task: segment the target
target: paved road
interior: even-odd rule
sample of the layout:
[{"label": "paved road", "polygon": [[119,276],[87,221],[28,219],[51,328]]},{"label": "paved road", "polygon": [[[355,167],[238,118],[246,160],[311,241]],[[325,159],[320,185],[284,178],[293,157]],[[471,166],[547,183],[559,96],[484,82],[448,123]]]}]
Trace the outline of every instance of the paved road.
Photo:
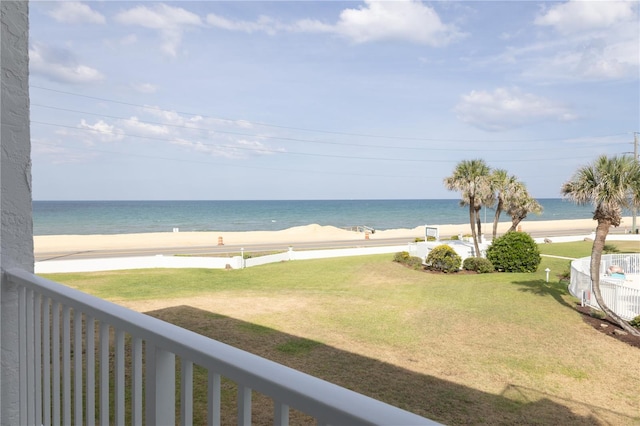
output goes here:
[{"label": "paved road", "polygon": [[409,243],[409,239],[403,238],[367,240],[362,239],[341,241],[301,242],[289,244],[281,243],[270,243],[235,245],[226,245],[220,246],[216,245],[202,246],[170,247],[147,249],[133,249],[101,250],[77,252],[71,251],[64,251],[44,253],[35,253],[36,261],[63,259],[81,259],[162,255],[174,255],[178,254],[189,255],[239,255],[242,248],[246,253],[267,252],[281,252],[287,250],[290,245],[297,250],[326,249],[334,248],[367,247],[401,245]]},{"label": "paved road", "polygon": [[[265,243],[263,244],[228,245],[220,246],[216,245],[202,246],[170,247],[147,249],[127,249],[86,251],[80,252],[68,250],[47,253],[41,252],[35,252],[36,261],[40,261],[60,259],[84,259],[118,257],[126,257],[158,255],[174,255],[178,254],[191,255],[238,255],[243,247],[246,253],[267,252],[280,252],[288,249],[289,244],[277,243]],[[410,240],[406,238],[390,238],[386,239],[378,238],[373,235],[370,240],[363,239],[340,241],[307,242],[291,243],[296,250],[323,249],[338,248],[387,246],[407,244]],[[594,228],[587,229],[577,229],[570,232],[562,231],[532,232],[532,237],[547,237],[577,235],[588,235]],[[612,233],[623,233],[622,229],[616,229]]]}]

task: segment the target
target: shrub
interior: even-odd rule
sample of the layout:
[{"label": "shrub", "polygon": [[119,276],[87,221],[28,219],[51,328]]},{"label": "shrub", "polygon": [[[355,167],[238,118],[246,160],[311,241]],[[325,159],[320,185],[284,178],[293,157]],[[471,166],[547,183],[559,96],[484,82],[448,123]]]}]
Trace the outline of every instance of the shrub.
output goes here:
[{"label": "shrub", "polygon": [[493,240],[486,253],[486,257],[494,266],[496,270],[508,272],[535,272],[541,261],[541,257],[536,243],[527,233],[519,232],[508,232],[508,233]]},{"label": "shrub", "polygon": [[456,253],[454,249],[447,245],[443,244],[435,247],[428,255],[426,260],[427,268],[431,270],[446,272],[457,272],[459,269],[462,261],[460,256]]},{"label": "shrub", "polygon": [[422,259],[418,257],[412,256],[406,251],[402,251],[404,252],[399,252],[394,255],[394,262],[397,262],[415,270],[423,269]]},{"label": "shrub", "polygon": [[485,258],[469,257],[464,260],[463,265],[463,269],[472,271],[476,271],[478,273],[489,273],[494,272],[495,269],[493,265],[489,260]]},{"label": "shrub", "polygon": [[615,245],[611,244],[605,244],[603,248],[603,253],[606,254],[618,253],[621,251]]},{"label": "shrub", "polygon": [[590,316],[596,318],[600,319],[604,319],[606,318],[606,314],[602,311],[594,309],[591,309],[590,312]]},{"label": "shrub", "polygon": [[399,252],[395,253],[394,258],[394,262],[402,263],[406,263],[407,260],[411,257],[409,252],[405,251],[401,251],[403,252]]},{"label": "shrub", "polygon": [[638,315],[630,321],[629,322],[630,325],[632,326],[640,329],[640,315]]}]

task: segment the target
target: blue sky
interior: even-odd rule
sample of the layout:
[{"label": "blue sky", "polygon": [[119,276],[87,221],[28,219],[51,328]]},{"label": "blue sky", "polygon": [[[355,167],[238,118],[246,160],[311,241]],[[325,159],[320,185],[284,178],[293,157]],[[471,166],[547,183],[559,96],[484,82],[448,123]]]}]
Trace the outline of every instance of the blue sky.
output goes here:
[{"label": "blue sky", "polygon": [[35,200],[132,199],[347,199],[458,198],[441,184],[459,161],[480,158],[521,178],[535,198],[560,197],[560,186],[578,168],[602,154],[617,155],[633,151],[633,133],[640,130],[640,10],[638,2],[589,1],[429,2],[395,0],[354,2],[320,1],[30,2],[30,75],[33,196]]}]

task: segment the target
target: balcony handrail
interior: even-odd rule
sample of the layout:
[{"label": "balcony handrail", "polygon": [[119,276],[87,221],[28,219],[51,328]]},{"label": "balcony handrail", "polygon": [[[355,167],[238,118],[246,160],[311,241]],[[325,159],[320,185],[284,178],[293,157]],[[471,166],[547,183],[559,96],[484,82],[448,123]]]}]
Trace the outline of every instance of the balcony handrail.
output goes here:
[{"label": "balcony handrail", "polygon": [[403,424],[428,425],[439,424],[433,421],[285,366],[163,321],[35,275],[20,269],[10,269],[4,272],[8,281],[51,299],[91,317],[148,342],[163,350],[179,356],[250,389],[256,390],[280,403],[315,417],[320,423],[331,424]]}]

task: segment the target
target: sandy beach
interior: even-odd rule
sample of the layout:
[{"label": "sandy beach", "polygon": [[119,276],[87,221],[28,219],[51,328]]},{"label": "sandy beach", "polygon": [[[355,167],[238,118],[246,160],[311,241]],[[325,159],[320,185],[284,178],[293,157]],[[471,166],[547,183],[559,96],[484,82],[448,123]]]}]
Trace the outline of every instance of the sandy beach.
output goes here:
[{"label": "sandy beach", "polygon": [[[51,253],[71,250],[75,251],[187,247],[216,246],[220,240],[226,245],[243,245],[272,243],[293,245],[304,242],[320,242],[358,240],[365,238],[364,233],[346,230],[331,226],[322,226],[314,224],[277,231],[225,232],[174,232],[106,235],[59,235],[34,237],[34,253]],[[546,232],[559,236],[559,232],[566,231],[566,235],[587,234],[595,230],[596,222],[591,219],[575,220],[535,221],[521,223],[522,231],[539,234]],[[372,240],[395,238],[405,238],[412,240],[417,237],[424,237],[425,227],[421,226],[411,229],[379,230],[368,236]],[[440,236],[445,237],[470,233],[469,224],[464,225],[432,225],[439,227]],[[625,217],[617,232],[631,227],[631,217]],[[510,222],[500,222],[498,229],[499,234],[506,232],[510,226]],[[486,236],[492,235],[491,224],[485,224],[482,230]]]}]

